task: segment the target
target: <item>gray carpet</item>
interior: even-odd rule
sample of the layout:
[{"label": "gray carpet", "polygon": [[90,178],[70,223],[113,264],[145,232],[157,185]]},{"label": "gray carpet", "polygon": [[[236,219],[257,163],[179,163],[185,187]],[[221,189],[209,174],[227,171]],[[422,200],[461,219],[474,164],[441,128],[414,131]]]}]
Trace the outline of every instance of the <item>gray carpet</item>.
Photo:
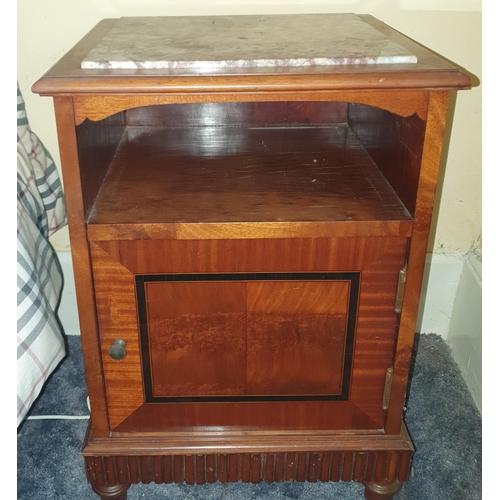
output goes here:
[{"label": "gray carpet", "polygon": [[[419,335],[417,340],[406,415],[405,419],[416,449],[410,478],[395,498],[400,500],[481,500],[482,444],[482,425],[481,418],[447,346],[441,337],[434,335]],[[18,500],[98,500],[86,481],[80,451],[87,420],[27,420],[18,429]],[[128,500],[270,500],[274,499],[325,500],[362,500],[364,488],[356,483],[296,483],[262,484],[255,485],[240,483],[223,485],[218,483],[199,486],[142,484],[130,486]],[[51,415],[88,415],[80,342],[80,337],[68,337],[68,354],[51,378],[30,412],[30,416]]]}]

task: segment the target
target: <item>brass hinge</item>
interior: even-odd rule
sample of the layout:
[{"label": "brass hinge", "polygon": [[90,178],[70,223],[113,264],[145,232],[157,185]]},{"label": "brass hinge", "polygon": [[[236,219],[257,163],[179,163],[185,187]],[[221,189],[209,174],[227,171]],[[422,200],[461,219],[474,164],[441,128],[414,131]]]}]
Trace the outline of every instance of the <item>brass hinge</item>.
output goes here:
[{"label": "brass hinge", "polygon": [[384,389],[384,391],[382,401],[382,408],[384,411],[388,409],[389,405],[390,396],[392,383],[393,373],[393,368],[391,367],[387,369],[385,380]]},{"label": "brass hinge", "polygon": [[396,295],[395,311],[398,315],[401,313],[404,294],[407,274],[407,268],[405,263],[405,267],[399,271],[398,285]]}]

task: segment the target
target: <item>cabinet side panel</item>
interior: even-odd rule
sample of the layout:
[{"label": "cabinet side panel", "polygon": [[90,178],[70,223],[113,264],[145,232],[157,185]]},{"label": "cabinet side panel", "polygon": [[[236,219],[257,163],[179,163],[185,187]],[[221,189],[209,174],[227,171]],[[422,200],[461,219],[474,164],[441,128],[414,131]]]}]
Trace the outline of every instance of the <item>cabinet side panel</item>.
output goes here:
[{"label": "cabinet side panel", "polygon": [[86,369],[87,386],[92,410],[92,423],[95,437],[107,437],[109,429],[108,425],[106,403],[99,345],[98,330],[94,298],[91,263],[86,232],[82,184],[80,174],[80,166],[77,151],[77,143],[72,99],[68,97],[59,97],[54,99],[56,119],[66,203],[73,264],[77,294],[77,300],[84,360]]},{"label": "cabinet side panel", "polygon": [[412,216],[414,215],[422,155],[425,130],[425,122],[416,114],[406,117],[397,115],[379,108],[358,104],[349,104],[349,112],[348,123],[366,150],[378,167]]},{"label": "cabinet side panel", "polygon": [[422,165],[417,194],[414,221],[414,229],[409,248],[406,283],[400,320],[400,326],[397,339],[393,379],[389,406],[386,423],[386,429],[388,433],[395,434],[399,432],[403,407],[407,389],[408,375],[414,340],[416,320],[422,284],[424,267],[434,203],[436,185],[441,160],[442,144],[446,124],[449,95],[448,91],[431,92],[422,161]]},{"label": "cabinet side panel", "polygon": [[76,127],[76,132],[77,140],[84,213],[85,217],[87,218],[92,208],[93,204],[125,129],[125,113],[122,112],[98,122],[94,122],[87,120]]}]

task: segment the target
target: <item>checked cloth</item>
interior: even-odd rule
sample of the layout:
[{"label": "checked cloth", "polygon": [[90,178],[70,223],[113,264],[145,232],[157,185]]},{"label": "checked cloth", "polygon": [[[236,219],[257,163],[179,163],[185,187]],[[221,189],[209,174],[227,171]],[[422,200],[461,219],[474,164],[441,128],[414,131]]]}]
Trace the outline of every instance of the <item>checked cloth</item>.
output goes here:
[{"label": "checked cloth", "polygon": [[57,169],[49,153],[29,126],[24,101],[18,85],[17,93],[17,310],[17,426],[21,423],[43,387],[44,383],[65,355],[65,348],[63,334],[56,315],[56,311],[62,288],[62,275],[56,255],[48,240],[51,235],[67,223],[62,187]]}]

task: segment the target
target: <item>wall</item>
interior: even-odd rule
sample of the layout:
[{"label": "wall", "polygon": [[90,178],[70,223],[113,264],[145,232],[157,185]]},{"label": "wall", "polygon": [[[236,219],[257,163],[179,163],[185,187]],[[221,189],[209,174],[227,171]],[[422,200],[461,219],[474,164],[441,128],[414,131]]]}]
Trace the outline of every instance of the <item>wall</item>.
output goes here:
[{"label": "wall", "polygon": [[[481,189],[482,88],[480,84],[482,68],[482,25],[481,0],[277,0],[271,2],[242,0],[114,0],[22,0],[18,5],[18,80],[25,99],[31,126],[51,152],[58,165],[59,161],[52,100],[32,94],[29,87],[102,18],[128,16],[260,14],[287,13],[348,12],[371,14],[453,62],[471,74],[476,85],[473,89],[459,92],[451,98],[450,123],[446,137],[429,247],[429,258],[419,321],[419,330],[424,333],[435,332],[447,337],[467,253],[475,244],[482,232]],[[69,250],[69,241],[66,228],[54,236],[52,241],[56,249],[63,252]]]},{"label": "wall", "polygon": [[[22,0],[18,5],[18,80],[25,99],[31,125],[59,163],[52,99],[31,94],[30,86],[100,20],[107,17],[158,15],[206,15],[229,14],[348,12],[371,14],[459,65],[481,79],[481,0],[274,0],[270,2],[246,0],[144,0]],[[481,231],[481,85],[471,90],[459,92],[455,101],[453,123],[445,153],[447,160],[441,174],[429,252],[466,253]],[[69,250],[67,231],[63,230],[53,238],[56,249]]]}]

